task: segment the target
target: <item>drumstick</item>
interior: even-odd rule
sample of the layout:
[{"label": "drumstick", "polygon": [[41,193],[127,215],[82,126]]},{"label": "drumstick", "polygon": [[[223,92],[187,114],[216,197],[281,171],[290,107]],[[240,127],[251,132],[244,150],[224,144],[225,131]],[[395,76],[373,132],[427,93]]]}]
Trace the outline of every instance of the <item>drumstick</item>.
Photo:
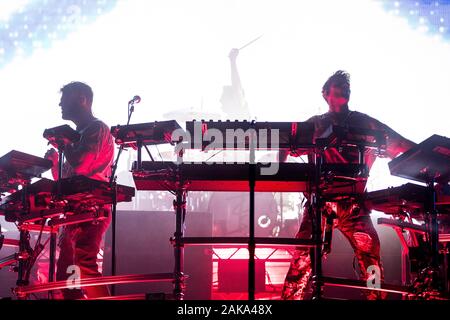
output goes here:
[{"label": "drumstick", "polygon": [[253,43],[260,39],[263,35],[260,35],[260,36],[254,39],[240,48],[238,50],[240,51]]}]

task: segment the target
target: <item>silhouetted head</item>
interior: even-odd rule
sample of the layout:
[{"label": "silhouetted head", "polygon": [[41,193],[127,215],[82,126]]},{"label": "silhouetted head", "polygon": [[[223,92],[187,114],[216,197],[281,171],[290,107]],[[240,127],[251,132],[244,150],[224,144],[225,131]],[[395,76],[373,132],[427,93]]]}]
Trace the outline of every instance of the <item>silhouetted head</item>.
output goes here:
[{"label": "silhouetted head", "polygon": [[90,86],[84,83],[80,82],[71,82],[60,89],[61,94],[61,99],[59,105],[62,111],[62,118],[65,120],[69,120],[73,121],[87,114],[92,115],[93,92]]},{"label": "silhouetted head", "polygon": [[350,89],[350,75],[344,71],[340,70],[336,72],[327,80],[323,86],[322,91],[323,98],[326,100],[329,106],[329,110],[332,112],[341,112],[345,108],[347,108],[350,97],[351,90]]}]

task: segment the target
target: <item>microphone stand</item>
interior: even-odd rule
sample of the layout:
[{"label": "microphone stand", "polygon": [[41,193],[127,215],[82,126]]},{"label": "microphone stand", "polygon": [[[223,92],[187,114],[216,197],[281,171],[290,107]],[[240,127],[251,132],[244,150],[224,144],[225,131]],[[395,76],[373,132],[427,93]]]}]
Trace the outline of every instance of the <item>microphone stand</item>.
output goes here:
[{"label": "microphone stand", "polygon": [[[112,209],[112,229],[111,252],[111,276],[116,276],[116,223],[117,201],[117,181],[116,173],[120,157],[124,148],[123,142],[120,146],[117,156],[114,163],[112,167],[112,171],[109,182],[109,187],[113,190]],[[128,117],[126,127],[130,124],[131,117],[134,111],[134,105],[135,101],[134,99],[128,102]],[[111,295],[114,296],[115,294],[115,285],[111,285]]]}]

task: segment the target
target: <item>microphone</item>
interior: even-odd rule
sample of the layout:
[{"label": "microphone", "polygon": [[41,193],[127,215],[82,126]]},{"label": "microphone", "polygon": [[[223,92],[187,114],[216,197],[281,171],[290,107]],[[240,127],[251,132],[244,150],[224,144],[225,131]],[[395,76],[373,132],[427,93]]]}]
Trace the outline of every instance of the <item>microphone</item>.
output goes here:
[{"label": "microphone", "polygon": [[129,104],[140,103],[141,99],[141,97],[137,95],[135,95],[132,100],[129,101]]}]

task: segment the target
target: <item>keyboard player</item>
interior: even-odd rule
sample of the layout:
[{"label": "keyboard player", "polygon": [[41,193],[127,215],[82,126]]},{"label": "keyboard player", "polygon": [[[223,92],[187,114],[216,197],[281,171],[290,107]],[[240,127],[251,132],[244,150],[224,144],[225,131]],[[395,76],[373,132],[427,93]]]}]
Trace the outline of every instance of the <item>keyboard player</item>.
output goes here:
[{"label": "keyboard player", "polygon": [[[68,178],[77,175],[82,175],[96,180],[109,181],[114,154],[114,143],[108,126],[100,120],[94,117],[92,112],[93,92],[90,86],[81,82],[71,82],[61,89],[62,94],[60,104],[63,120],[68,120],[74,122],[81,137],[79,142],[73,143],[66,142],[64,148],[66,161],[63,168],[63,178]],[[75,266],[80,269],[80,278],[98,277],[102,274],[98,271],[97,258],[103,237],[110,223],[110,218],[97,223],[87,222],[65,226],[60,235],[59,243],[60,251],[57,266],[56,279],[59,281],[68,279],[70,272]],[[64,299],[73,299],[92,298],[108,296],[109,292],[106,286],[85,287],[83,291],[75,289],[67,289],[63,290]],[[55,149],[50,149],[45,156],[53,162],[52,172],[54,179],[58,179],[58,157]]]},{"label": "keyboard player", "polygon": [[[314,123],[315,127],[314,138],[320,137],[331,125],[348,126],[384,131],[387,139],[387,156],[393,158],[411,148],[415,144],[400,135],[383,123],[363,113],[349,110],[348,104],[350,97],[350,75],[343,71],[337,71],[327,80],[322,89],[322,94],[329,107],[329,111],[325,114],[314,116],[306,121]],[[379,266],[381,273],[381,281],[383,277],[383,270],[380,258],[380,242],[371,220],[369,213],[361,202],[356,200],[347,200],[334,203],[328,203],[327,212],[333,212],[337,217],[337,227],[349,241],[353,249],[361,270],[360,277],[363,281],[368,279],[367,269],[371,266]],[[293,256],[282,291],[282,299],[289,300],[303,300],[311,271],[310,249],[297,248]],[[340,148],[327,148],[324,155],[324,162],[341,164],[358,163],[358,149],[354,147],[344,147]],[[310,239],[312,234],[312,211],[306,202],[301,225],[295,238]],[[377,156],[374,150],[368,150],[365,154],[365,162],[370,170]],[[372,300],[383,298],[380,293],[373,291],[365,291],[367,299]]]}]

